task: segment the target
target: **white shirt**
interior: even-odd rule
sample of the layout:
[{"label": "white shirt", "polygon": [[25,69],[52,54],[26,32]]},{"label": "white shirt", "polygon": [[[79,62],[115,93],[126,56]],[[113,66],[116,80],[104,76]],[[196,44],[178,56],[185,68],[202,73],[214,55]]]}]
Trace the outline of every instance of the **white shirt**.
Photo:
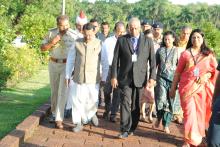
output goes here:
[{"label": "white shirt", "polygon": [[[72,75],[72,71],[74,71],[75,60],[76,54],[75,45],[72,45],[69,51],[67,59],[66,68],[66,79],[70,79],[71,75]],[[102,81],[106,81],[106,80],[108,73],[109,67],[106,53],[101,50],[101,58],[102,74]]]},{"label": "white shirt", "polygon": [[107,56],[108,61],[108,65],[111,66],[112,64],[112,62],[114,54],[114,50],[116,45],[117,39],[115,35],[112,36],[107,38],[104,42],[102,46],[102,49],[105,55],[106,56]]}]

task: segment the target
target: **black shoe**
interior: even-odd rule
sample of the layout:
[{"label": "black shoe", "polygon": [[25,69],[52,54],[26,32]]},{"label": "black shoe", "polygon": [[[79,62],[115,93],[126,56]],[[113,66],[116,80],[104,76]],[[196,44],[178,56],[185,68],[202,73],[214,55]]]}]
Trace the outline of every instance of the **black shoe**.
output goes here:
[{"label": "black shoe", "polygon": [[128,132],[123,132],[119,134],[118,137],[118,138],[123,139],[128,137]]},{"label": "black shoe", "polygon": [[106,120],[109,120],[109,112],[104,112],[103,114],[103,118]]},{"label": "black shoe", "polygon": [[110,121],[114,123],[117,121],[116,116],[110,116]]},{"label": "black shoe", "polygon": [[55,117],[51,114],[49,117],[49,123],[54,123],[55,121]]}]

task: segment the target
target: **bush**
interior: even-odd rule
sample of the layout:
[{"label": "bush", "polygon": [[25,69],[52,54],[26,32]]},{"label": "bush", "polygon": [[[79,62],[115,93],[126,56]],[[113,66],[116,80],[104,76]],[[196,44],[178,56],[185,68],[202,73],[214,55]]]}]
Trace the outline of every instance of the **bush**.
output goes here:
[{"label": "bush", "polygon": [[6,86],[11,86],[15,84],[19,81],[28,77],[33,74],[33,73],[39,69],[40,64],[38,55],[34,49],[28,47],[20,48],[15,48],[10,45],[7,45],[1,50],[0,55],[0,69],[1,67],[0,76],[0,87],[1,89]]}]

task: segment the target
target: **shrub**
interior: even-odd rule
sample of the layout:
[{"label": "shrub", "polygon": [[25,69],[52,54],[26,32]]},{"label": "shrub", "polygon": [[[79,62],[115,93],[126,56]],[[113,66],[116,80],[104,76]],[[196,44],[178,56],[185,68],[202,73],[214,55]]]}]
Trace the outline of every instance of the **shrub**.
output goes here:
[{"label": "shrub", "polygon": [[33,73],[39,69],[40,64],[38,55],[34,49],[28,47],[19,48],[15,48],[10,45],[7,45],[1,50],[0,55],[0,69],[1,67],[0,76],[0,88],[2,88],[5,86],[11,86],[15,84],[19,81],[28,77],[33,74]]}]

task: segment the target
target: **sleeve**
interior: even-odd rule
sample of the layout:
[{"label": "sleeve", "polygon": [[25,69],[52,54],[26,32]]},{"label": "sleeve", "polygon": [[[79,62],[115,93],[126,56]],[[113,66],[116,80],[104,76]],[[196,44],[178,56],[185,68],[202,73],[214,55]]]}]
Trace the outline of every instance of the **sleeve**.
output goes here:
[{"label": "sleeve", "polygon": [[102,81],[106,81],[106,80],[108,73],[109,68],[108,59],[107,53],[105,47],[104,49],[104,44],[102,45],[101,54],[101,58],[102,72]]},{"label": "sleeve", "polygon": [[150,54],[149,58],[150,68],[150,74],[149,78],[152,79],[156,80],[156,57],[154,47],[153,40],[149,40],[149,48]]},{"label": "sleeve", "polygon": [[49,31],[42,41],[41,43],[42,45],[45,44],[49,43],[50,38],[52,33],[53,32]]},{"label": "sleeve", "polygon": [[75,45],[73,44],[70,48],[68,53],[66,67],[66,77],[64,78],[69,79],[70,79],[73,71],[74,71],[74,67],[76,55]]},{"label": "sleeve", "polygon": [[183,54],[182,52],[178,61],[178,64],[176,69],[176,73],[182,73],[183,72],[186,65],[187,60],[186,57],[186,51],[183,52]]},{"label": "sleeve", "polygon": [[160,49],[158,49],[156,53],[156,66],[158,66],[159,65],[161,61],[160,62],[160,57],[159,53]]},{"label": "sleeve", "polygon": [[111,75],[111,80],[113,78],[117,78],[117,72],[118,74],[117,70],[118,72],[119,59],[119,55],[120,43],[120,39],[118,39],[116,43],[116,45],[114,50],[114,54],[112,62]]}]

